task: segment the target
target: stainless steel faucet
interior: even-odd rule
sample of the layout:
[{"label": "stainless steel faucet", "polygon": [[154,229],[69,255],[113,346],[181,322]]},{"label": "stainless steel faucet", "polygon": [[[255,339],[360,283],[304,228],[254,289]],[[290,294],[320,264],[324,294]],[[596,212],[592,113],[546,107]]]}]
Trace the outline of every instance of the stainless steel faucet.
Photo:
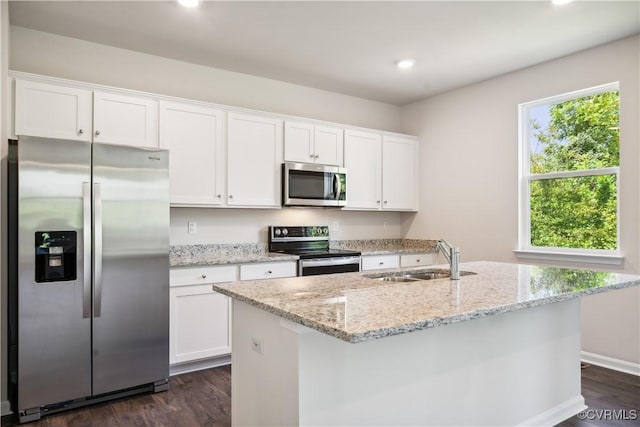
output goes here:
[{"label": "stainless steel faucet", "polygon": [[447,242],[443,239],[439,239],[437,243],[436,249],[436,253],[441,252],[447,261],[450,265],[450,280],[459,280],[460,276],[459,267],[459,248],[453,247]]}]

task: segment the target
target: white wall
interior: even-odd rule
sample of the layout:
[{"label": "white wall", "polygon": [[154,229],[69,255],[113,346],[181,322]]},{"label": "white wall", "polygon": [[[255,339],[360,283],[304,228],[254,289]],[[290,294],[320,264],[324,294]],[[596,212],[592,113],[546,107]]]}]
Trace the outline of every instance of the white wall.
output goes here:
[{"label": "white wall", "polygon": [[[314,209],[286,208],[278,210],[171,208],[171,245],[214,243],[240,243],[267,242],[267,225],[331,225],[331,239],[350,239],[397,238],[405,236],[415,214],[394,212],[372,212],[344,211],[332,209]],[[195,221],[197,225],[197,233],[188,235],[188,221]],[[420,238],[437,238],[425,235]],[[334,228],[335,223],[338,227]]]},{"label": "white wall", "polygon": [[160,94],[317,119],[390,131],[398,131],[400,127],[400,108],[393,105],[283,82],[184,62],[18,27],[12,26],[9,69],[156,93]]},{"label": "white wall", "polygon": [[[410,226],[408,236],[439,235],[460,246],[463,261],[486,260],[518,262],[513,252],[518,243],[518,104],[546,97],[615,81],[620,81],[620,148],[621,152],[620,191],[621,249],[625,258],[623,271],[640,273],[640,154],[639,107],[640,79],[639,60],[640,44],[639,37],[635,36],[432,97],[402,108],[403,132],[419,135],[422,146],[420,152],[420,210]],[[640,291],[637,287],[608,294],[584,298],[582,305],[583,350],[640,364]]]}]

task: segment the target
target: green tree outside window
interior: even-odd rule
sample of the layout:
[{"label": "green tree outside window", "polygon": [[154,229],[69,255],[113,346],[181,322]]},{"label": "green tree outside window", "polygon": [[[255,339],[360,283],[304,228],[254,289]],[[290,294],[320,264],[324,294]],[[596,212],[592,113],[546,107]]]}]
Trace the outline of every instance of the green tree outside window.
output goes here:
[{"label": "green tree outside window", "polygon": [[[531,108],[529,116],[530,136],[529,144],[530,174],[529,180],[530,210],[530,246],[613,250],[617,249],[617,168],[619,164],[619,92],[616,90]],[[561,172],[584,171],[581,176],[564,177]],[[612,173],[602,173],[604,168],[615,168]],[[545,174],[557,174],[547,178]]]}]

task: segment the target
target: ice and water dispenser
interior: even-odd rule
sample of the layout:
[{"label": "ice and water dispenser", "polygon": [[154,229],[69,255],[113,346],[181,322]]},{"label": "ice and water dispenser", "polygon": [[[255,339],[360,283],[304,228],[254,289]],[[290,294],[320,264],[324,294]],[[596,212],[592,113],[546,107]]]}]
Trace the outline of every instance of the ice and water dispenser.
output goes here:
[{"label": "ice and water dispenser", "polygon": [[37,231],[35,234],[35,281],[38,283],[68,281],[75,280],[77,276],[76,254],[77,250],[77,233],[74,231]]}]

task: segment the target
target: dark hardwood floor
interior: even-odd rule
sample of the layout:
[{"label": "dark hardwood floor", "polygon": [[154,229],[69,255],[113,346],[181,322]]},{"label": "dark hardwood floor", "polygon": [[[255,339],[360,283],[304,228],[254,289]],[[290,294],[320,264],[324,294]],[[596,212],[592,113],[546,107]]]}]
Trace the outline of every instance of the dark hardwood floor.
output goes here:
[{"label": "dark hardwood floor", "polygon": [[[169,390],[165,392],[145,394],[50,415],[43,417],[40,421],[24,424],[29,427],[98,427],[165,426],[172,427],[231,426],[231,366],[224,366],[171,377]],[[2,426],[16,426],[15,422],[10,416],[2,417]]]},{"label": "dark hardwood floor", "polygon": [[[166,426],[170,427],[215,426],[229,426],[231,415],[231,366],[225,366],[171,377],[169,391],[156,394],[147,394],[51,415],[37,422],[25,424],[30,427],[42,426],[53,427],[69,426],[74,427],[93,427]],[[558,425],[564,427],[620,426],[625,427],[640,426],[640,377],[624,374],[595,366],[590,366],[582,370],[582,393],[590,409],[609,410],[626,410],[629,416],[634,409],[639,416],[634,420],[617,420],[588,419],[582,420],[576,416]],[[16,425],[8,415],[2,418],[2,426],[12,426]]]}]

